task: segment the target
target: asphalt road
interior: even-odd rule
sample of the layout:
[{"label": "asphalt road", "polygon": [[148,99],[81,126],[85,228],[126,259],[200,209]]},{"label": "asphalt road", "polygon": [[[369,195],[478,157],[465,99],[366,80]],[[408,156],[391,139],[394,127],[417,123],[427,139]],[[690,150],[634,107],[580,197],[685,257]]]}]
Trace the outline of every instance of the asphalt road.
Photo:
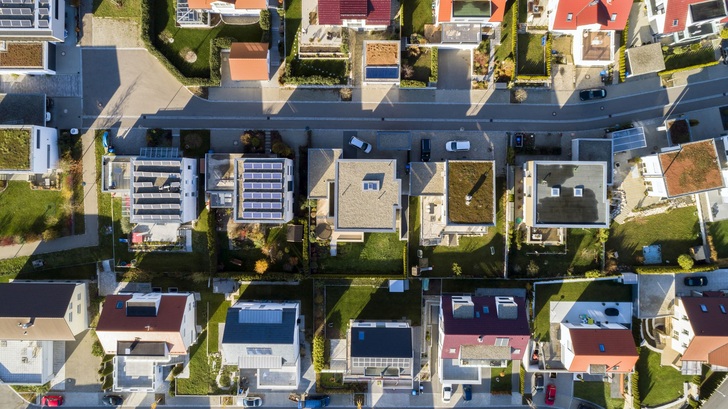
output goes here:
[{"label": "asphalt road", "polygon": [[700,408],[707,409],[725,409],[728,405],[728,382],[724,381],[719,388],[717,388],[713,395]]}]

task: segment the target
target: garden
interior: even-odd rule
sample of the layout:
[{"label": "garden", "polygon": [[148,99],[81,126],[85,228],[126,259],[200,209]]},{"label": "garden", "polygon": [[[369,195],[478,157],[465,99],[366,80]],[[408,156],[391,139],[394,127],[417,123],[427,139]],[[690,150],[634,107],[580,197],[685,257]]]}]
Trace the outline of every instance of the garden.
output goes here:
[{"label": "garden", "polygon": [[610,236],[606,244],[606,250],[618,252],[620,264],[639,265],[644,264],[643,247],[659,243],[661,249],[663,264],[675,265],[679,255],[687,253],[691,247],[701,244],[700,232],[696,210],[694,206],[676,209],[656,215],[632,219],[622,224],[613,223]]},{"label": "garden", "polygon": [[501,368],[497,367],[491,368],[491,394],[511,394],[513,386],[512,385],[512,366],[514,364],[510,361],[507,362],[511,365]]},{"label": "garden", "polygon": [[506,4],[506,9],[501,26],[501,35],[500,44],[495,51],[495,57],[494,80],[497,82],[509,82],[515,78],[516,69],[514,58],[516,58],[513,52],[517,52],[517,15],[514,15],[517,9],[518,0],[509,0]]},{"label": "garden", "polygon": [[180,145],[183,151],[183,156],[186,157],[203,158],[210,149],[210,130],[180,130]]},{"label": "garden", "polygon": [[240,224],[233,221],[231,215],[232,210],[218,210],[217,224],[219,229],[227,232],[223,237],[219,237],[220,245],[220,261],[222,269],[229,272],[254,272],[260,275],[270,272],[300,273],[303,257],[300,243],[287,242],[286,237],[288,225],[272,227],[258,224]]},{"label": "garden", "polygon": [[352,274],[367,273],[383,275],[403,274],[403,257],[407,242],[400,240],[398,233],[365,233],[363,243],[347,242],[337,242],[337,256],[330,256],[329,246],[316,244],[312,247],[311,262],[311,269],[315,269],[317,273],[331,273]]},{"label": "garden", "polygon": [[0,245],[22,244],[29,241],[48,240],[71,234],[71,214],[70,197],[64,197],[62,191],[32,189],[30,183],[21,181],[10,181],[5,183],[5,189],[0,184]]},{"label": "garden", "polygon": [[578,229],[567,229],[566,234],[566,244],[561,246],[551,246],[531,245],[525,243],[526,230],[520,229],[513,233],[512,241],[515,244],[510,247],[510,269],[514,277],[551,277],[569,275],[580,275],[595,269],[599,269],[599,257],[601,253],[602,244],[599,239],[599,229]]},{"label": "garden", "polygon": [[401,59],[402,63],[401,70],[401,87],[423,87],[428,86],[433,76],[433,58],[437,59],[436,49],[416,46],[410,46],[402,52]]},{"label": "garden", "polygon": [[414,34],[424,35],[424,28],[425,24],[432,24],[433,18],[432,2],[427,0],[403,0],[403,10],[402,37],[408,37]]},{"label": "garden", "polygon": [[714,222],[709,224],[708,231],[708,239],[712,244],[711,248],[714,248],[719,260],[724,259],[722,260],[728,259],[728,220]]},{"label": "garden", "polygon": [[670,366],[663,366],[660,364],[661,358],[660,354],[652,351],[645,346],[640,349],[640,355],[635,368],[635,372],[638,373],[638,385],[640,401],[641,405],[649,407],[655,407],[675,400],[683,394],[683,383],[691,381],[692,377],[683,375],[677,370]]},{"label": "garden", "polygon": [[606,382],[593,382],[581,381],[579,382],[574,382],[574,397],[593,403],[605,409],[622,409],[624,406],[624,399],[616,398],[612,398],[610,384]]},{"label": "garden", "polygon": [[663,46],[663,53],[665,60],[665,67],[667,71],[672,70],[691,67],[711,63],[717,63],[714,49],[711,43],[709,42],[702,42],[681,46]]},{"label": "garden", "polygon": [[600,302],[604,301],[619,302],[630,302],[632,298],[632,286],[622,284],[616,281],[594,281],[566,282],[554,284],[546,284],[536,285],[534,291],[535,296],[534,305],[533,339],[547,342],[550,338],[550,310],[549,306],[550,302],[565,301],[589,301]]},{"label": "garden", "polygon": [[542,45],[546,34],[534,34],[529,33],[525,34],[518,34],[518,60],[517,74],[541,76],[548,75],[547,70],[547,63],[546,54],[550,52],[549,48]]}]

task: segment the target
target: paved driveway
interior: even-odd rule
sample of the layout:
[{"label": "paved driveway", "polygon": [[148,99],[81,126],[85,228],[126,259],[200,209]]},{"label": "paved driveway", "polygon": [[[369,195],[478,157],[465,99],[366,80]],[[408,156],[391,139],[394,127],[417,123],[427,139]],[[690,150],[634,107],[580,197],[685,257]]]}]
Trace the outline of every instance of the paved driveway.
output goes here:
[{"label": "paved driveway", "polygon": [[[721,269],[709,272],[686,274],[675,274],[675,296],[685,296],[689,295],[691,290],[706,291],[713,291],[728,290],[728,269]],[[684,285],[684,278],[689,277],[690,276],[705,276],[708,281],[708,285],[703,287],[689,287]]]},{"label": "paved driveway", "polygon": [[636,311],[639,318],[650,318],[658,316],[663,316],[670,313],[675,295],[675,277],[671,274],[646,274],[642,275],[638,275],[639,305]]},{"label": "paved driveway", "polygon": [[99,357],[94,357],[91,352],[94,340],[90,330],[88,330],[79,335],[79,340],[66,343],[66,354],[65,373],[66,379],[65,390],[69,392],[99,392],[101,389],[98,372],[100,361]]},{"label": "paved driveway", "polygon": [[440,49],[438,55],[439,60],[438,85],[438,89],[453,90],[469,90],[471,87],[470,78],[471,80],[471,50],[454,50]]}]

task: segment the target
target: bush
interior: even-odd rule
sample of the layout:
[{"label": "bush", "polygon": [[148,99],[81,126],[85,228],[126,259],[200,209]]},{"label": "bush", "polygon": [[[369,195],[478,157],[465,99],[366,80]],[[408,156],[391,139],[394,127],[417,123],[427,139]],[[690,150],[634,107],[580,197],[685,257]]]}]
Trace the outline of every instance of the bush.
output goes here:
[{"label": "bush", "polygon": [[266,31],[270,30],[271,26],[271,14],[269,10],[265,9],[260,11],[260,15],[259,24],[260,28],[264,31]]},{"label": "bush", "polygon": [[694,265],[694,261],[692,257],[687,254],[683,254],[678,257],[677,261],[681,268],[685,270],[690,270],[692,269]]},{"label": "bush", "polygon": [[221,375],[219,381],[220,386],[224,388],[229,388],[231,385],[231,379],[229,375],[225,374],[223,375]]},{"label": "bush", "polygon": [[622,82],[626,81],[626,72],[625,51],[625,46],[621,46],[618,51],[619,61],[619,74],[620,82]]},{"label": "bush", "polygon": [[459,277],[460,276],[462,275],[462,267],[457,263],[453,263],[452,266],[452,271],[454,275]]},{"label": "bush", "polygon": [[324,367],[325,362],[324,353],[325,355],[324,346],[324,339],[323,335],[318,334],[320,335],[316,335],[313,341],[312,352],[312,356],[313,364],[315,372],[319,373]]},{"label": "bush", "polygon": [[269,265],[268,261],[264,259],[259,259],[261,260],[256,261],[254,269],[256,273],[263,275],[268,269]]},{"label": "bush", "polygon": [[105,353],[103,347],[98,339],[98,337],[97,339],[94,332],[94,334],[95,340],[92,346],[92,355],[98,357],[103,357]]},{"label": "bush", "polygon": [[216,212],[213,208],[208,213],[208,228],[206,233],[207,241],[208,256],[209,268],[210,273],[213,273],[217,271],[218,263],[218,247],[217,236],[215,227],[217,222],[216,219]]},{"label": "bush", "polygon": [[599,270],[590,270],[585,273],[585,277],[588,278],[598,278],[602,275],[601,274]]},{"label": "bush", "polygon": [[678,266],[643,266],[635,267],[635,272],[639,274],[666,274],[683,273],[687,272],[689,273],[704,272],[713,271],[717,269],[717,265],[713,264],[714,265],[703,265],[695,266],[691,269],[687,271]]},{"label": "bush", "polygon": [[524,367],[521,363],[521,365],[519,365],[519,382],[520,394],[524,396],[525,390],[525,378],[526,372]]},{"label": "bush", "polygon": [[426,86],[428,85],[421,81],[415,80],[404,80],[400,81],[400,87],[403,88],[423,88],[428,87]]},{"label": "bush", "polygon": [[432,47],[431,52],[431,75],[429,79],[430,83],[437,83],[438,81],[439,73],[438,49],[437,47]]}]

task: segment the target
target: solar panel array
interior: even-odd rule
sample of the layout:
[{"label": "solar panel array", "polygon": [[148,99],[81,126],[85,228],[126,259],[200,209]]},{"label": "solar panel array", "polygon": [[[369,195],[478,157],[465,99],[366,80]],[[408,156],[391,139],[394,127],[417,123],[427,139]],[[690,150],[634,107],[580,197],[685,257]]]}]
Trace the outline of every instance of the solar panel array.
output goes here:
[{"label": "solar panel array", "polygon": [[281,219],[283,218],[283,213],[279,212],[243,212],[243,218],[246,219],[274,220]]},{"label": "solar panel array", "polygon": [[278,202],[243,202],[243,208],[246,209],[282,209],[282,203]]},{"label": "solar panel array", "polygon": [[238,194],[239,202],[237,217],[243,220],[282,220],[284,216],[282,212],[271,210],[282,210],[284,206],[284,177],[284,162],[280,160],[248,160],[242,159],[238,164],[238,174],[241,180]]},{"label": "solar panel array", "polygon": [[279,162],[243,162],[243,170],[283,170],[283,163]]},{"label": "solar panel array", "polygon": [[282,183],[272,183],[250,182],[243,182],[243,190],[280,190],[284,187]]},{"label": "solar panel array", "polygon": [[282,200],[282,194],[277,192],[243,192],[243,199],[265,199]]},{"label": "solar panel array", "polygon": [[618,131],[612,133],[613,145],[613,153],[624,152],[635,149],[643,148],[647,146],[645,138],[644,129],[641,127],[636,127]]},{"label": "solar panel array", "polygon": [[394,80],[398,79],[399,75],[399,70],[397,66],[391,67],[369,66],[365,68],[366,78],[369,79],[379,79]]},{"label": "solar panel array", "polygon": [[282,177],[282,173],[278,172],[274,173],[270,173],[248,172],[243,172],[243,180],[273,180],[278,179],[279,181]]}]

